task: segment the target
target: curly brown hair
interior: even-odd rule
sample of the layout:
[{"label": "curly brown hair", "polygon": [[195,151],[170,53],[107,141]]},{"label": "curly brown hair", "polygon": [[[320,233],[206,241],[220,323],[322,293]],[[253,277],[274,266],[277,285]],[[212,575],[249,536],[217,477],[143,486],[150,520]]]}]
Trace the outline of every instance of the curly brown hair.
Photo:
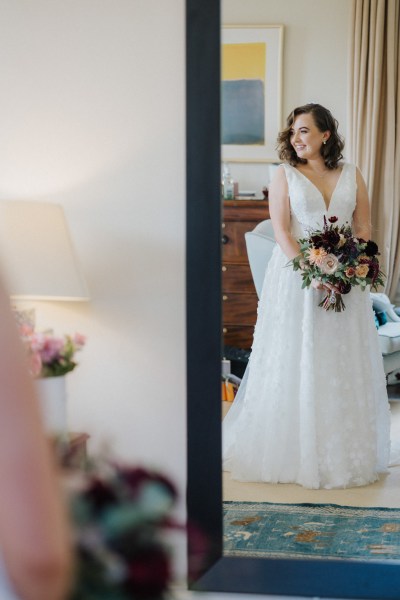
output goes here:
[{"label": "curly brown hair", "polygon": [[321,132],[330,131],[330,136],[325,144],[321,146],[320,152],[328,169],[335,169],[338,165],[339,161],[343,158],[342,151],[344,147],[344,141],[342,137],[338,132],[338,121],[334,118],[329,110],[319,104],[310,103],[294,109],[287,118],[287,127],[279,133],[277,141],[277,150],[280,159],[294,166],[307,163],[306,159],[299,158],[296,152],[290,142],[291,133],[291,129],[296,117],[301,114],[312,114],[316,126]]}]

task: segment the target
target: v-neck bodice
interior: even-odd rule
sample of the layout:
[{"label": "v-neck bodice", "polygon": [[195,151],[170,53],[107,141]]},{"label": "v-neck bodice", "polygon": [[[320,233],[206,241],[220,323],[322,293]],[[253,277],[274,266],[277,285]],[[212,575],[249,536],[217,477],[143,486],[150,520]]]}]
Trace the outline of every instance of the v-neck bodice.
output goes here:
[{"label": "v-neck bodice", "polygon": [[333,189],[328,204],[326,203],[324,195],[315,183],[308,177],[298,169],[296,169],[298,173],[304,177],[307,181],[309,181],[312,186],[315,187],[321,196],[324,202],[326,212],[329,212],[330,206],[335,193],[337,187],[339,186],[341,177],[343,172],[344,166],[342,166],[340,172],[339,176]]},{"label": "v-neck bodice", "polygon": [[338,216],[338,224],[351,223],[356,203],[356,172],[355,165],[348,163],[344,163],[332,195],[327,209],[323,195],[313,182],[297,169],[288,164],[284,165],[288,185],[292,222],[292,232],[298,236],[308,230],[323,227],[323,216]]}]

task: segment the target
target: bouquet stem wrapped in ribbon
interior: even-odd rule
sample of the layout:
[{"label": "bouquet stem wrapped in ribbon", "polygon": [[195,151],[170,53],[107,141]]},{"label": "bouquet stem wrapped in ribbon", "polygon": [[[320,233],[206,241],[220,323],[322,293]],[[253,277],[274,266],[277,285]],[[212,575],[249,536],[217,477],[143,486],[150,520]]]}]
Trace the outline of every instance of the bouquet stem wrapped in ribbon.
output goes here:
[{"label": "bouquet stem wrapped in ribbon", "polygon": [[341,296],[350,292],[354,286],[360,286],[363,292],[368,285],[375,290],[384,283],[385,274],[380,270],[379,259],[378,245],[371,240],[367,241],[354,237],[351,227],[347,224],[341,226],[335,225],[339,218],[332,216],[327,220],[324,215],[324,227],[320,230],[311,231],[307,238],[297,240],[300,246],[300,254],[288,263],[296,271],[300,269],[303,281],[302,288],[309,288],[314,279],[333,286],[339,291],[329,290],[319,305],[326,310],[334,310],[341,313],[346,307]]}]

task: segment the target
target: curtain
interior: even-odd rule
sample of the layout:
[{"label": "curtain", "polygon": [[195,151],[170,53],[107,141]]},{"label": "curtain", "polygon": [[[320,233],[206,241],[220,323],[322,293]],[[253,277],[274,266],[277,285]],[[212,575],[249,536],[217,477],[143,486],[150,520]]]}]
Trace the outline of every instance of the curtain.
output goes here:
[{"label": "curtain", "polygon": [[399,0],[353,0],[351,28],[349,83],[349,104],[348,108],[349,132],[347,143],[347,157],[358,165],[366,181],[371,203],[372,237],[378,244],[381,254],[382,267],[387,276],[385,291],[393,301],[398,287],[400,272],[400,127],[399,123],[400,107],[400,87]]}]

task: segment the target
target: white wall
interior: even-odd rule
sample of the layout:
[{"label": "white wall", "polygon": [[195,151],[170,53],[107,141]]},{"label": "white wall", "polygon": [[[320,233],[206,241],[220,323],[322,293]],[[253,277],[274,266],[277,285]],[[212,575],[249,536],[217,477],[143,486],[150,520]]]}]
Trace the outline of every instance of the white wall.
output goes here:
[{"label": "white wall", "polygon": [[60,203],[64,208],[91,293],[89,304],[37,304],[38,326],[53,327],[58,333],[80,331],[88,336],[87,346],[78,357],[80,366],[67,377],[70,429],[90,432],[92,448],[108,440],[117,456],[162,468],[184,489],[185,473],[185,347],[184,272],[185,158],[184,135],[185,96],[184,65],[184,0],[34,0],[1,0],[0,41],[1,70],[0,85],[0,200],[38,200]]},{"label": "white wall", "polygon": [[[222,23],[227,24],[284,24],[283,76],[283,95],[282,108],[284,121],[294,107],[310,102],[317,102],[329,108],[339,122],[339,130],[346,137],[347,116],[346,112],[348,47],[351,4],[348,0],[278,0],[245,0],[222,0]],[[262,198],[261,189],[270,182],[273,171],[270,166],[263,164],[248,165],[232,163],[231,170],[233,177],[238,180],[241,188],[255,190]]]}]

